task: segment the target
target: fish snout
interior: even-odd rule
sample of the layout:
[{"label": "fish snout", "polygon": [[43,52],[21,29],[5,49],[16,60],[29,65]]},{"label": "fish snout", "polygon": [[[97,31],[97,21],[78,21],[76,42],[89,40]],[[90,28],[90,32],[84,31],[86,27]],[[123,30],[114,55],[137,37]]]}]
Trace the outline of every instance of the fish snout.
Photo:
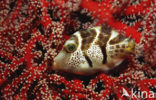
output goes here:
[{"label": "fish snout", "polygon": [[53,70],[57,70],[59,68],[58,64],[54,61],[52,68]]}]

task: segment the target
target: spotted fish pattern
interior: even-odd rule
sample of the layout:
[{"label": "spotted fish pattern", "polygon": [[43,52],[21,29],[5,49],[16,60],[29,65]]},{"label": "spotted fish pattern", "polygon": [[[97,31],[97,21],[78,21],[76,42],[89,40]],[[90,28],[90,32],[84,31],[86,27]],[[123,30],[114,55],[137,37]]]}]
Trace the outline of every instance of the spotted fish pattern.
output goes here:
[{"label": "spotted fish pattern", "polygon": [[135,43],[134,45],[134,40],[126,37],[119,33],[115,30],[111,28],[107,25],[101,25],[103,26],[99,26],[91,28],[85,30],[81,30],[76,32],[71,36],[69,40],[67,40],[63,47],[63,48],[59,54],[55,57],[54,61],[54,65],[52,68],[55,70],[68,72],[76,74],[85,75],[89,75],[103,70],[106,71],[110,70],[110,69],[114,68],[120,64],[123,60],[135,52],[134,49]]}]

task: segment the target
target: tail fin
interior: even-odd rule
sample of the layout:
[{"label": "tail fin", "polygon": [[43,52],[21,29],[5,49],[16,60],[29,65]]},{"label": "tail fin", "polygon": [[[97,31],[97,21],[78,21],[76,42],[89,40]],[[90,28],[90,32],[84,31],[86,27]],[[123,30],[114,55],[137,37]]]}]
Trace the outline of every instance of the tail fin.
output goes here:
[{"label": "tail fin", "polygon": [[128,42],[128,47],[126,49],[127,52],[134,54],[135,52],[135,41],[132,39],[131,38]]}]

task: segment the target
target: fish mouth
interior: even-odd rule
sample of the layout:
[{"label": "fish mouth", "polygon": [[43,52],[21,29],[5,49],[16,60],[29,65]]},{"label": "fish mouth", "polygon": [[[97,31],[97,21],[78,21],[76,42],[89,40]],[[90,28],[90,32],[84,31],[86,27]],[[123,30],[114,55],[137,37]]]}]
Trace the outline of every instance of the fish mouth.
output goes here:
[{"label": "fish mouth", "polygon": [[58,64],[55,62],[54,61],[52,68],[53,70],[57,70],[58,68]]}]

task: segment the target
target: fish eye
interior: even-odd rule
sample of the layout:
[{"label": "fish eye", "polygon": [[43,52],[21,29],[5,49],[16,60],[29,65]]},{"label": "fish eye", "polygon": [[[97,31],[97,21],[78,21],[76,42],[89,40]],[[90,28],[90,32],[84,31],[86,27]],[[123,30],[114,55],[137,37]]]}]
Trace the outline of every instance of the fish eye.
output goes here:
[{"label": "fish eye", "polygon": [[76,50],[77,46],[77,45],[73,43],[69,43],[71,44],[68,44],[64,47],[67,52],[70,53],[74,52]]}]

